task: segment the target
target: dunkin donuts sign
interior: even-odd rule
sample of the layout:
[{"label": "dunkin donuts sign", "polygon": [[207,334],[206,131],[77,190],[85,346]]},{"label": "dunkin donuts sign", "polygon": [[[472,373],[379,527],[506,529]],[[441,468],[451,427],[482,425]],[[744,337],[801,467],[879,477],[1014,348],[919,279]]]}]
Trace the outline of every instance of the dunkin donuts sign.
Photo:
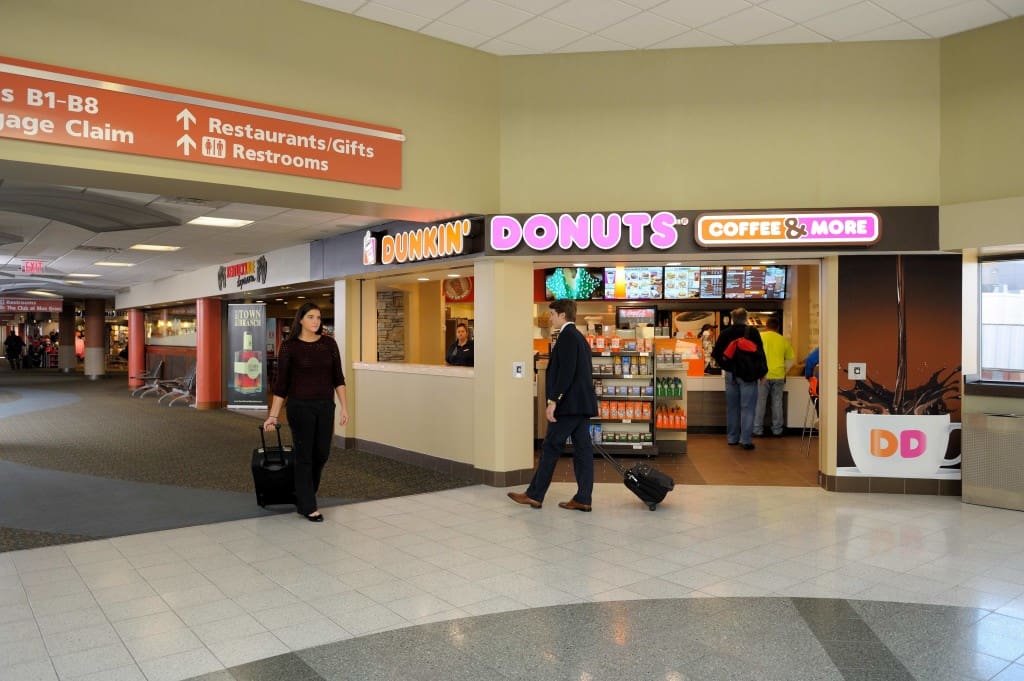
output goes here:
[{"label": "dunkin donuts sign", "polygon": [[728,247],[761,245],[826,247],[842,245],[869,245],[879,241],[881,220],[875,212],[834,213],[830,212],[800,213],[722,214],[702,214],[696,221],[695,236],[697,243],[706,247]]}]

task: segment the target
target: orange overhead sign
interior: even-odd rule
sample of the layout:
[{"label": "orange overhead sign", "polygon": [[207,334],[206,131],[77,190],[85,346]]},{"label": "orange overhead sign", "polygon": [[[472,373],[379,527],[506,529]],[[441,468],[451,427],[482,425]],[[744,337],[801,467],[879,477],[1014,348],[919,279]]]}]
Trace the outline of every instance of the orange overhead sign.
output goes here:
[{"label": "orange overhead sign", "polygon": [[5,138],[95,149],[398,189],[401,185],[402,130],[108,76],[0,57],[0,137]]}]

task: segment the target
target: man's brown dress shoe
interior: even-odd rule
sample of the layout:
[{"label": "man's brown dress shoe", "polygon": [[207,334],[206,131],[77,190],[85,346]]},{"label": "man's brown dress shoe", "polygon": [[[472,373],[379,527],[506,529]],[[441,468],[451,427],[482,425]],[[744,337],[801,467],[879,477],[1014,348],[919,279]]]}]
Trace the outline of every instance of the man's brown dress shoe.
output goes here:
[{"label": "man's brown dress shoe", "polygon": [[539,509],[542,507],[542,503],[535,500],[529,497],[524,493],[508,492],[507,496],[517,503],[530,506],[535,509]]},{"label": "man's brown dress shoe", "polygon": [[557,505],[561,508],[572,510],[578,510],[584,512],[592,512],[592,505],[582,504],[573,499],[567,502],[561,502]]}]

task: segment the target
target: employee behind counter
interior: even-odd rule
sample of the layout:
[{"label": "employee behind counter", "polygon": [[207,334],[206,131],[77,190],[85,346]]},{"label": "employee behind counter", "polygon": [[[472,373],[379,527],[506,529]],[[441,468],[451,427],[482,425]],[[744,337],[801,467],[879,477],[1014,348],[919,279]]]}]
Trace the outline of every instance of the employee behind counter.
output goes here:
[{"label": "employee behind counter", "polygon": [[447,364],[455,366],[474,366],[474,342],[469,337],[468,328],[465,323],[459,322],[456,326],[456,341],[451,344],[448,349],[445,356]]}]

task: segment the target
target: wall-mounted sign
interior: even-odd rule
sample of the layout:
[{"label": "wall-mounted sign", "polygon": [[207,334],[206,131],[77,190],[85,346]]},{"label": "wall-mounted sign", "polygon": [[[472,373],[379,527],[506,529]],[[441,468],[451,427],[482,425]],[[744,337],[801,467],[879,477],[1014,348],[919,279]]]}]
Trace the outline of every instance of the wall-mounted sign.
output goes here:
[{"label": "wall-mounted sign", "polygon": [[446,302],[473,302],[474,277],[459,277],[457,278],[449,278],[444,281],[443,288]]},{"label": "wall-mounted sign", "polygon": [[61,313],[64,301],[60,298],[39,299],[10,297],[0,297],[0,313],[40,312],[51,313]]},{"label": "wall-mounted sign", "polygon": [[529,250],[543,252],[556,247],[560,250],[595,248],[606,252],[626,245],[633,250],[648,246],[660,251],[671,249],[678,242],[677,218],[674,213],[663,211],[652,214],[644,212],[577,214],[562,214],[557,217],[547,214],[534,214],[523,219],[507,215],[490,216],[489,225],[489,248],[501,252],[517,250],[524,246]]},{"label": "wall-mounted sign", "polygon": [[22,262],[22,273],[38,274],[44,272],[44,261],[34,260],[26,260]]},{"label": "wall-mounted sign", "polygon": [[436,225],[427,226],[393,234],[368,230],[363,237],[362,261],[364,266],[385,265],[414,262],[461,255],[466,252],[467,240],[471,235],[474,223],[467,218]]},{"label": "wall-mounted sign", "polygon": [[403,133],[397,129],[103,75],[0,57],[0,137],[263,171],[400,189]]},{"label": "wall-mounted sign", "polygon": [[695,238],[698,244],[708,247],[735,247],[759,245],[787,246],[813,246],[821,248],[842,245],[867,245],[876,243],[881,235],[881,219],[875,212],[791,212],[793,213],[701,214],[696,221]]},{"label": "wall-mounted sign", "polygon": [[256,259],[225,266],[220,266],[218,270],[218,291],[226,288],[229,280],[234,279],[237,287],[240,289],[252,283],[266,283],[268,271],[268,261],[264,255]]}]

